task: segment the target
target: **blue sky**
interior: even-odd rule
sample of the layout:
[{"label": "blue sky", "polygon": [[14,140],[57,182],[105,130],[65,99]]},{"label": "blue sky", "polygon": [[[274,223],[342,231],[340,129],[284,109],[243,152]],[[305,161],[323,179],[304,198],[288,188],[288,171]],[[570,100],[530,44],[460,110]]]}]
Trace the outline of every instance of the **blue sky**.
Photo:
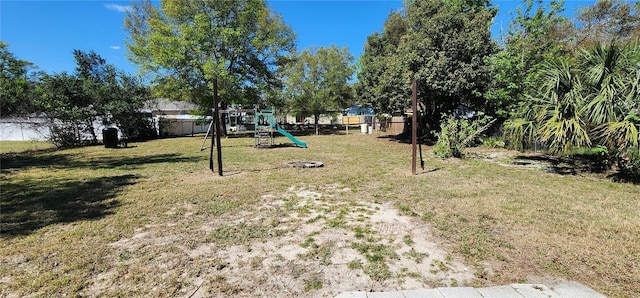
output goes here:
[{"label": "blue sky", "polygon": [[[72,51],[76,49],[87,51],[93,50],[118,68],[132,74],[137,73],[137,67],[127,61],[124,41],[126,34],[123,29],[124,11],[130,1],[101,1],[93,0],[60,1],[0,0],[0,39],[10,45],[9,49],[17,58],[29,61],[48,73],[72,72],[75,67]],[[282,15],[285,22],[297,33],[299,50],[313,46],[317,47],[335,45],[348,48],[356,59],[361,54],[366,38],[374,32],[382,30],[383,24],[391,10],[396,10],[402,7],[402,0],[338,0],[330,1],[284,0],[268,0],[268,4],[278,13]],[[495,21],[493,32],[498,35],[501,27],[507,29],[510,14],[521,1],[502,0],[494,1],[493,4],[499,7],[499,14]],[[572,15],[576,7],[592,4],[595,0],[566,0],[567,14]]]}]

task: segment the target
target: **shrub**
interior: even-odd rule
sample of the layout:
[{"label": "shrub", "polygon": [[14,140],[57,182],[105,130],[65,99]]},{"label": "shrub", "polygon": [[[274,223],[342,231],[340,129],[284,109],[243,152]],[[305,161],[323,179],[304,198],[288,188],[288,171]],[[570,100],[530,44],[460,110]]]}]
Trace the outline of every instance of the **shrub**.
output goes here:
[{"label": "shrub", "polygon": [[632,148],[628,150],[626,158],[622,159],[619,164],[620,170],[621,173],[635,177],[640,177],[640,148]]},{"label": "shrub", "polygon": [[436,134],[438,140],[433,148],[435,154],[440,157],[443,158],[455,157],[460,158],[464,155],[464,149],[470,145],[479,135],[485,131],[494,123],[496,119],[489,121],[491,117],[482,117],[474,121],[464,117],[456,117],[443,115],[440,132]]},{"label": "shrub", "polygon": [[489,138],[482,139],[482,145],[489,148],[504,148],[505,146],[505,142],[502,138],[498,137],[487,137]]},{"label": "shrub", "polygon": [[85,146],[94,143],[94,139],[92,132],[92,128],[86,125],[78,124],[57,123],[51,122],[49,128],[50,132],[49,141],[59,148]]},{"label": "shrub", "polygon": [[604,171],[610,168],[610,156],[607,147],[603,146],[597,146],[592,148],[591,149],[591,159],[593,163],[593,170],[598,171]]}]

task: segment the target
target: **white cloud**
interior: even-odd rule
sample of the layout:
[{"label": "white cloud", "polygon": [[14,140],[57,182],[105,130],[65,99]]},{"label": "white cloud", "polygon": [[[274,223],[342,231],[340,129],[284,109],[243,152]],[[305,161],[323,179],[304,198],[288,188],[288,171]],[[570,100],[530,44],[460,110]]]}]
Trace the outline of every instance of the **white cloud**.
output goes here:
[{"label": "white cloud", "polygon": [[123,12],[123,13],[131,10],[132,8],[131,6],[127,6],[115,4],[109,3],[111,4],[107,4],[103,5],[108,9],[113,10],[115,10],[119,12]]},{"label": "white cloud", "polygon": [[110,46],[111,49],[115,50],[119,50],[122,48],[119,46]]}]

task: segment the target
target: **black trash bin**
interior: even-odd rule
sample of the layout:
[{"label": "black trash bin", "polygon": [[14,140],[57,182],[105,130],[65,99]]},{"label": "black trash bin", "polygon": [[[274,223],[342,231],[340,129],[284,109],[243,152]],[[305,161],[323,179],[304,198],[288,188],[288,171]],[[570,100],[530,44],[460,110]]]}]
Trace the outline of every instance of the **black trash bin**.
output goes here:
[{"label": "black trash bin", "polygon": [[103,141],[105,148],[117,148],[118,144],[118,132],[117,128],[109,127],[111,128],[106,128],[102,130],[103,136]]}]

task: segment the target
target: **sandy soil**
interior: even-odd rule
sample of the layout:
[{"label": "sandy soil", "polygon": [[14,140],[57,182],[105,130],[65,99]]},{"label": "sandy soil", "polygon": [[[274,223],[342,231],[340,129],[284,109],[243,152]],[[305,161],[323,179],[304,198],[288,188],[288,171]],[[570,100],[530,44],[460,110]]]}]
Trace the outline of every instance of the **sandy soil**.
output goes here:
[{"label": "sandy soil", "polygon": [[[226,224],[232,226],[257,227],[270,224],[275,227],[270,230],[271,236],[250,238],[239,244],[221,244],[214,241],[194,245],[182,244],[186,237],[167,232],[172,224],[140,227],[132,237],[121,239],[110,246],[121,254],[133,255],[150,247],[178,246],[180,250],[173,252],[164,252],[150,260],[140,260],[144,257],[139,254],[122,262],[131,266],[154,266],[162,280],[180,278],[180,289],[177,294],[185,297],[240,296],[332,296],[347,291],[382,291],[467,285],[475,278],[472,270],[447,253],[447,244],[433,234],[432,228],[416,217],[402,215],[389,204],[363,203],[348,198],[352,195],[351,190],[337,185],[291,187],[284,193],[261,196],[263,204],[255,211],[244,211],[227,219]],[[99,291],[112,285],[113,272],[106,272],[94,279],[91,291]],[[197,234],[207,235],[221,226],[220,219],[199,222]],[[187,204],[181,207],[185,217],[196,215],[198,206]],[[376,255],[374,247],[383,252]],[[169,208],[168,213],[175,212],[175,208]]]}]

